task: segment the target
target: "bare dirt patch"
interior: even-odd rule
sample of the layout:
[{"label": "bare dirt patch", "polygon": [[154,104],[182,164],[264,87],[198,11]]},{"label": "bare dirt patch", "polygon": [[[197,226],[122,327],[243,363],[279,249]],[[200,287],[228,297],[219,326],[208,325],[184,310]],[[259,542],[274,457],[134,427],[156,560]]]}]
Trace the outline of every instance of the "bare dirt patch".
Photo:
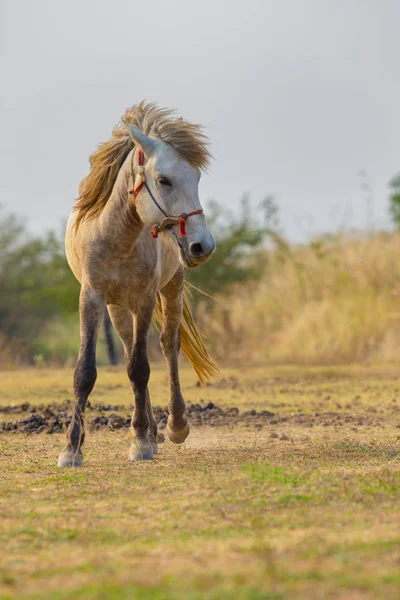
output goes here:
[{"label": "bare dirt patch", "polygon": [[[66,401],[62,403],[55,403],[48,405],[41,405],[31,406],[27,403],[16,405],[1,407],[0,413],[10,415],[19,414],[25,418],[0,422],[0,433],[21,433],[30,434],[49,433],[47,434],[62,433],[71,421],[72,402]],[[256,428],[265,424],[279,422],[280,418],[268,410],[256,411],[257,410],[241,411],[236,407],[224,409],[210,402],[205,405],[192,404],[187,407],[187,413],[192,426],[202,426],[207,425],[212,427],[225,426],[232,426],[240,423]],[[133,406],[102,404],[88,405],[87,425],[94,430],[109,429],[114,430],[130,428]],[[167,408],[154,407],[153,410],[156,421],[161,430],[166,426],[169,413]]]},{"label": "bare dirt patch", "polygon": [[[336,411],[317,410],[309,413],[297,412],[282,415],[266,410],[257,411],[256,409],[241,411],[235,406],[223,408],[210,402],[204,405],[190,404],[187,408],[187,415],[192,426],[229,427],[240,425],[255,429],[282,424],[301,426],[311,428],[315,426],[332,427],[350,426],[356,428],[365,426],[378,427],[383,427],[385,422],[382,416],[378,415],[376,409],[370,407],[357,414],[350,410]],[[48,434],[63,433],[71,421],[72,402],[67,400],[62,403],[45,404],[32,406],[28,403],[0,407],[0,413],[7,415],[20,415],[24,418],[0,422],[0,433]],[[130,428],[133,406],[125,405],[97,404],[92,405],[88,402],[88,411],[86,421],[88,428],[94,430],[117,430]],[[169,414],[168,409],[155,406],[153,410],[156,421],[160,429],[165,428]]]}]

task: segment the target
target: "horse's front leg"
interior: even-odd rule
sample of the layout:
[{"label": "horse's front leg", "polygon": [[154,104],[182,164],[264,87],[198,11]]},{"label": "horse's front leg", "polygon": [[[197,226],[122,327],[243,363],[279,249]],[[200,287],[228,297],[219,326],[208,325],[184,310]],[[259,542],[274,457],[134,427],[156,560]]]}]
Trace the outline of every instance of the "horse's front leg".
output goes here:
[{"label": "horse's front leg", "polygon": [[171,398],[170,396],[169,410],[170,414],[168,420],[166,432],[170,440],[177,444],[183,443],[189,434],[190,430],[188,419],[185,412],[185,403],[181,391],[179,378],[178,361],[180,346],[179,326],[181,321],[183,303],[182,299],[183,287],[183,271],[178,271],[174,278],[160,292],[162,302],[163,314],[163,326],[160,337],[161,347],[167,363],[169,374]]},{"label": "horse's front leg", "polygon": [[80,349],[74,375],[74,387],[75,403],[72,420],[67,432],[67,444],[59,456],[58,467],[74,466],[81,467],[83,460],[81,449],[84,439],[84,416],[87,399],[94,386],[97,375],[95,353],[98,333],[104,312],[105,302],[101,295],[89,288],[81,287],[79,307],[80,311]]},{"label": "horse's front leg", "polygon": [[150,402],[149,396],[147,388],[150,374],[150,368],[147,353],[147,344],[152,315],[155,303],[155,298],[151,298],[147,300],[147,305],[142,305],[133,315],[133,341],[132,348],[127,367],[129,378],[132,384],[135,400],[135,407],[132,420],[132,426],[135,439],[131,449],[130,460],[147,460],[152,459],[157,450],[155,422],[153,416],[149,414]]}]

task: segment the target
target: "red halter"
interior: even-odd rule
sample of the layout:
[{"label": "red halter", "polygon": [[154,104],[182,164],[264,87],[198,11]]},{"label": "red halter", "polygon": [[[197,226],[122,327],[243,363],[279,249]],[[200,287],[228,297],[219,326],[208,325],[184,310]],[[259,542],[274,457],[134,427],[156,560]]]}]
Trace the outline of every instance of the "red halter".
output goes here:
[{"label": "red halter", "polygon": [[199,209],[190,213],[183,213],[175,217],[166,217],[160,225],[154,224],[151,229],[151,234],[153,238],[157,238],[159,232],[168,227],[179,223],[179,237],[183,237],[186,236],[186,220],[191,216],[200,214],[204,213],[202,209]]},{"label": "red halter", "polygon": [[[143,180],[133,191],[133,195],[135,199],[145,184],[145,180]],[[139,167],[143,167],[144,163],[144,155],[143,153],[140,149],[138,152],[138,163]],[[133,179],[132,183],[134,184],[133,173],[133,166],[132,164],[131,172],[132,179]],[[133,153],[132,155],[132,162],[133,164]]]},{"label": "red halter", "polygon": [[[145,187],[153,201],[159,209],[165,216],[164,220],[159,224],[153,225],[150,231],[153,238],[157,238],[159,232],[168,227],[179,224],[179,236],[182,237],[186,236],[186,222],[189,217],[203,213],[203,209],[199,209],[188,213],[183,213],[177,216],[168,216],[167,214],[155,199],[144,178],[144,154],[140,149],[138,152],[138,161],[139,169],[141,166],[141,174],[143,179],[130,193],[136,198],[144,186]],[[134,183],[133,170],[133,166],[131,166],[131,174],[133,183]],[[133,162],[133,154],[132,156],[132,164]]]}]

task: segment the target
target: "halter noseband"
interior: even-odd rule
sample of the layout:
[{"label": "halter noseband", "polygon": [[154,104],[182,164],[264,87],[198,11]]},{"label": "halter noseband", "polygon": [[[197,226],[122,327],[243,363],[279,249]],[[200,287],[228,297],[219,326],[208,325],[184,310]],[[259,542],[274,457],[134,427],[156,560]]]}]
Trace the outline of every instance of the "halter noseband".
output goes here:
[{"label": "halter noseband", "polygon": [[183,213],[177,216],[169,216],[155,198],[146,182],[144,170],[144,154],[140,149],[138,152],[138,173],[136,179],[138,182],[135,188],[136,181],[135,180],[133,166],[134,151],[132,152],[131,163],[131,174],[133,189],[129,190],[129,194],[133,194],[135,199],[138,195],[144,186],[145,187],[153,202],[165,217],[160,224],[155,224],[152,226],[150,231],[153,238],[158,238],[158,233],[166,228],[170,228],[175,225],[179,225],[179,237],[183,237],[186,236],[186,222],[189,217],[195,215],[202,214],[204,210],[200,209],[187,213]]}]

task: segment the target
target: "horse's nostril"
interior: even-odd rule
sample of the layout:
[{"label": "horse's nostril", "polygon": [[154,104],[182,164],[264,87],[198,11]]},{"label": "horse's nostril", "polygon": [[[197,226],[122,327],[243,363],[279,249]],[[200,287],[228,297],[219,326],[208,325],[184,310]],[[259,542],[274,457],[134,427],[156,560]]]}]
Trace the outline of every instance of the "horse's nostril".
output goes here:
[{"label": "horse's nostril", "polygon": [[204,256],[204,249],[202,244],[200,243],[191,243],[189,247],[190,254],[194,257],[197,258]]}]

